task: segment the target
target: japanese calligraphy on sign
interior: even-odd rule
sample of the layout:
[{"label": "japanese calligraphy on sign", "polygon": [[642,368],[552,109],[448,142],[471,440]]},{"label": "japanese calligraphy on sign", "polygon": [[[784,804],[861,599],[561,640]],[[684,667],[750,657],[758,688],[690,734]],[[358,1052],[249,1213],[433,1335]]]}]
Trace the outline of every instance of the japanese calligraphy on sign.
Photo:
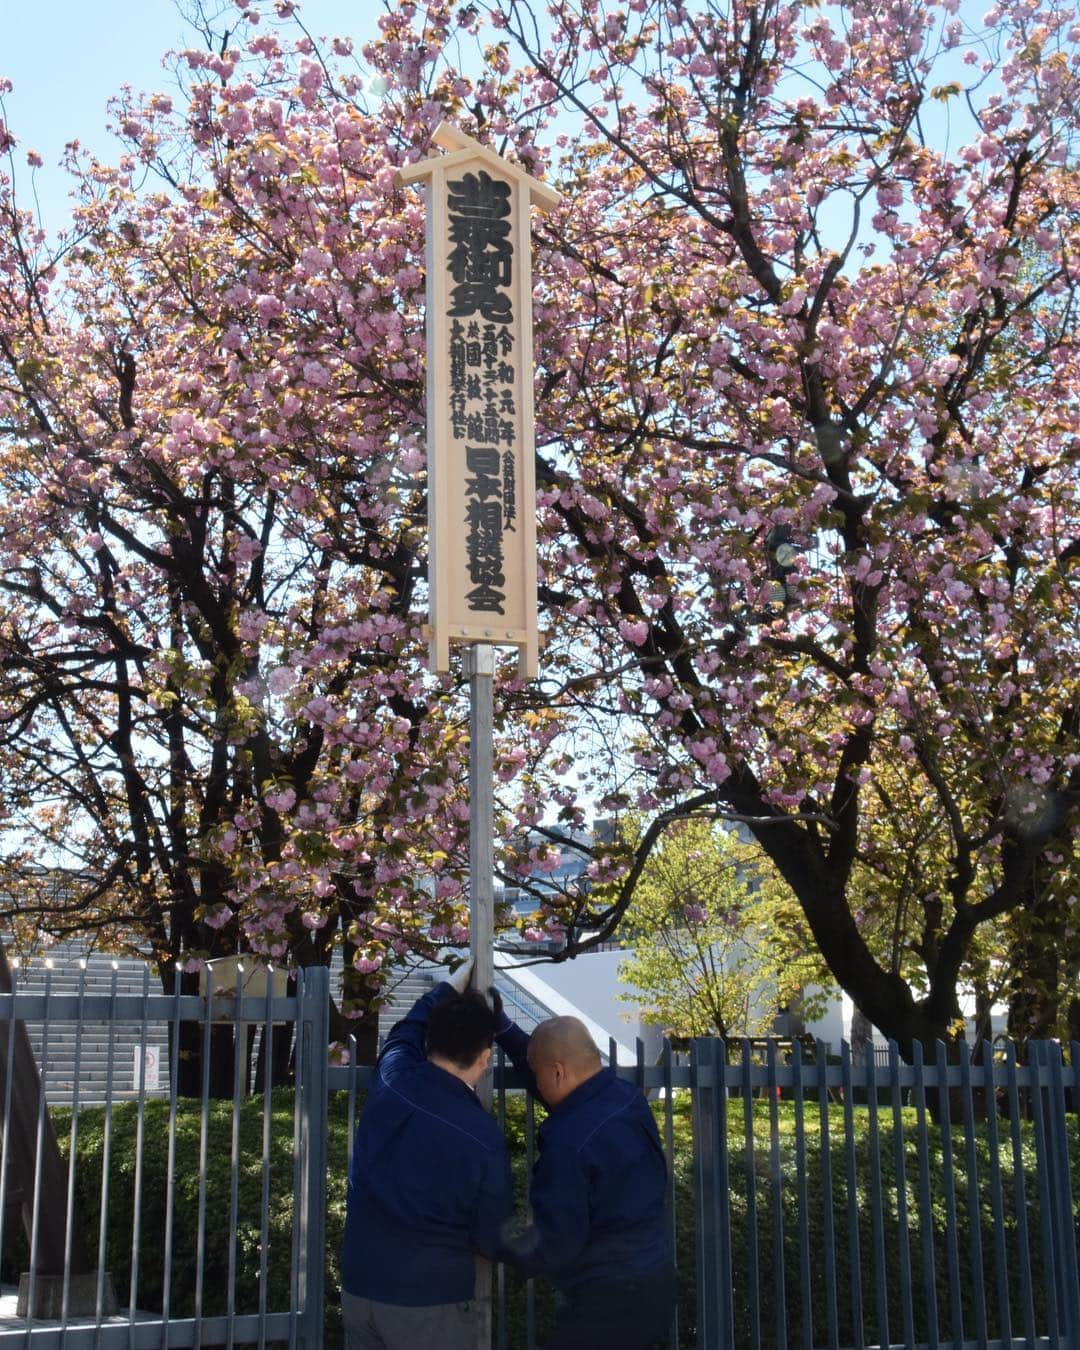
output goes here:
[{"label": "japanese calligraphy on sign", "polygon": [[428,190],[427,249],[427,380],[430,624],[432,669],[448,670],[450,641],[517,645],[522,675],[534,676],[537,664],[533,447],[530,204],[547,211],[559,201],[558,195],[472,139],[442,123],[432,139],[449,153],[407,167],[396,175],[400,184],[425,179]]}]

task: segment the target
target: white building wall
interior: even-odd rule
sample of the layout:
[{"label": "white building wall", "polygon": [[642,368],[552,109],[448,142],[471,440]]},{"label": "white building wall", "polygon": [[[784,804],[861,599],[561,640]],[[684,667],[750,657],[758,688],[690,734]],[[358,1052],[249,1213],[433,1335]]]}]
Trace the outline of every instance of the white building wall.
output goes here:
[{"label": "white building wall", "polygon": [[[618,966],[632,954],[627,950],[588,952],[571,961],[520,967],[518,963],[530,958],[497,951],[496,964],[502,968],[513,969],[513,979],[555,1015],[577,1015],[585,1020],[598,1047],[607,1053],[609,1036],[617,1040],[620,1061],[633,1061],[637,1036],[645,1042],[647,1062],[655,1059],[661,1039],[660,1029],[641,1023],[639,1006],[618,997],[628,989],[618,981]],[[841,1042],[850,1039],[854,1004],[847,995],[838,990],[829,997],[825,1011],[818,1019],[806,1023],[806,1033],[829,1044],[833,1053],[839,1053]],[[972,1036],[973,999],[961,996],[961,1006],[968,1020],[968,1037]],[[994,1009],[993,1034],[1004,1031],[1004,1007]],[[872,1036],[876,1046],[886,1047],[886,1038],[875,1028]]]}]

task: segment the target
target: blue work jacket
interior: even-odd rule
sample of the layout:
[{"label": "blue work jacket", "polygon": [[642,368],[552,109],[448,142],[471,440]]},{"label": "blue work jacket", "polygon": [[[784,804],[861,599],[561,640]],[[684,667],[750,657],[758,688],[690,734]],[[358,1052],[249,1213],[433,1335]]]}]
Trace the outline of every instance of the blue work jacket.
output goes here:
[{"label": "blue work jacket", "polygon": [[[538,1154],[528,1192],[534,1219],[530,1230],[516,1244],[516,1263],[529,1273],[543,1271],[565,1295],[585,1287],[616,1283],[659,1268],[673,1260],[666,1210],[667,1167],[653,1115],[641,1091],[603,1067],[553,1108],[537,1132]],[[496,1038],[535,1091],[535,1083],[526,1059],[529,1037],[515,1026]]]},{"label": "blue work jacket", "polygon": [[424,1045],[427,1024],[435,1005],[454,991],[444,982],[425,994],[393,1029],[380,1056],[356,1132],[349,1178],[341,1265],[343,1289],[353,1295],[395,1305],[424,1306],[465,1301],[474,1297],[474,1254],[496,1257],[513,1204],[508,1152],[498,1125],[466,1083],[426,1060]]}]

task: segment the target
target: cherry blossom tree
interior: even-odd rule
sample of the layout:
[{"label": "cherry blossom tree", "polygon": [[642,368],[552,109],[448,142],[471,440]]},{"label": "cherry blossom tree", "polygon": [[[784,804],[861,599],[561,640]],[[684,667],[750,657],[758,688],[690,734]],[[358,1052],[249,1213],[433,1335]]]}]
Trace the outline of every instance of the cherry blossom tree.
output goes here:
[{"label": "cherry blossom tree", "polygon": [[253,29],[246,49],[191,50],[189,87],[177,113],[164,95],[118,102],[117,126],[130,148],[115,167],[72,159],[82,199],[58,257],[2,181],[4,229],[0,238],[0,560],[6,607],[0,626],[0,737],[3,747],[8,919],[36,936],[91,929],[111,943],[150,947],[166,987],[195,988],[203,960],[242,949],[293,968],[328,961],[333,942],[345,943],[346,997],[338,1038],[363,1014],[367,1032],[386,971],[400,954],[465,941],[459,876],[468,805],[461,798],[466,745],[461,702],[451,680],[424,680],[417,586],[423,576],[421,414],[415,388],[424,333],[417,309],[419,212],[390,194],[398,130],[332,98],[326,72],[303,37],[286,56],[273,32]]},{"label": "cherry blossom tree", "polygon": [[[447,118],[560,187],[566,205],[534,226],[541,594],[548,634],[537,688],[501,679],[503,834],[634,811],[649,821],[635,850],[597,845],[587,888],[547,904],[547,923],[573,933],[566,956],[615,932],[651,848],[675,820],[706,812],[743,821],[793,892],[833,977],[902,1049],[956,1035],[959,987],[985,959],[989,933],[1018,974],[1017,1031],[1045,1033],[1060,1014],[1077,957],[1077,452],[1077,30],[1071,10],[1007,0],[979,23],[930,0],[880,6],[555,0],[543,14],[517,0],[460,6],[392,0],[364,52],[279,28],[295,6],[237,3],[234,28],[188,56],[185,97],[121,100],[116,123],[129,148],[117,166],[77,165],[84,198],[64,260],[54,260],[6,193],[0,300],[4,731],[8,836],[37,862],[56,843],[85,854],[87,914],[119,898],[153,930],[165,964],[246,942],[294,961],[323,958],[335,932],[365,977],[401,944],[460,938],[463,728],[455,688],[422,674],[422,207],[391,187],[395,166],[429,154],[431,130]],[[860,917],[873,871],[890,881],[874,901],[904,910],[892,948]],[[904,830],[932,844],[932,867],[908,867]],[[547,862],[554,844],[504,862],[509,874]],[[1021,973],[1039,958],[1045,970],[1034,1001]]]},{"label": "cherry blossom tree", "polygon": [[[832,972],[866,1014],[905,1048],[955,1036],[968,959],[988,931],[1003,939],[1020,994],[1037,953],[1047,968],[1020,1034],[1046,1034],[1074,979],[1077,798],[1077,445],[1075,320],[1077,29],[1071,9],[1006,3],[974,25],[949,5],[845,6],[841,13],[798,5],[557,2],[544,15],[515,0],[481,6],[498,32],[467,106],[483,133],[554,176],[570,205],[536,229],[541,256],[541,440],[537,468],[547,545],[543,595],[554,617],[547,666],[567,707],[587,717],[606,746],[628,733],[637,768],[605,802],[653,813],[652,843],[672,819],[707,808],[745,821],[796,894]],[[933,870],[905,876],[899,958],[886,959],[859,922],[866,869],[898,862],[903,835],[882,792],[893,774],[933,826]],[[401,4],[385,22],[389,49],[414,63],[383,74],[403,106],[435,89],[449,11]],[[592,941],[610,936],[645,862],[600,857],[625,877],[620,900],[596,919]],[[572,820],[581,797],[568,785],[559,798]]]},{"label": "cherry blossom tree", "polygon": [[[1053,930],[1060,955],[1056,991],[1018,1032],[1050,1031],[1077,943],[1074,841],[1078,823],[1077,420],[1077,27],[1071,7],[1000,4],[974,28],[949,5],[806,7],[798,4],[554,3],[543,26],[516,0],[488,6],[524,73],[523,112],[559,105],[582,126],[575,143],[565,137],[557,177],[575,204],[540,232],[551,259],[545,369],[544,523],[561,548],[546,597],[559,612],[568,682],[623,673],[610,713],[638,719],[639,806],[672,813],[691,798],[743,819],[798,897],[828,967],[867,1015],[905,1048],[954,1033],[958,984],[979,930],[1004,923],[1021,944]],[[857,921],[856,873],[892,847],[875,796],[891,775],[944,827],[934,873],[904,878],[918,982],[876,954]]]}]

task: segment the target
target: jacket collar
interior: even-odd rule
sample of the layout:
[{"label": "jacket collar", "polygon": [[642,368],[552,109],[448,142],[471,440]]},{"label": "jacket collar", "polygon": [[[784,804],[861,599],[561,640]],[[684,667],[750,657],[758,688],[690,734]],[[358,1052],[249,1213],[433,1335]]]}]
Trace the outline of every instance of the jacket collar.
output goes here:
[{"label": "jacket collar", "polygon": [[571,1112],[592,1099],[605,1089],[614,1078],[610,1068],[603,1067],[580,1084],[551,1111],[552,1115],[559,1116]]},{"label": "jacket collar", "polygon": [[455,1075],[426,1059],[421,1066],[421,1071],[432,1085],[463,1099],[479,1103],[475,1090]]}]

